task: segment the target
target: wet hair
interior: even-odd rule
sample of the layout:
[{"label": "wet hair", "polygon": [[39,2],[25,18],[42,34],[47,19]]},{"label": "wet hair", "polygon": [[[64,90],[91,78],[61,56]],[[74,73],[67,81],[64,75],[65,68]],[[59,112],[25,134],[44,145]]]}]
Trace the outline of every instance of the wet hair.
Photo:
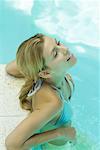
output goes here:
[{"label": "wet hair", "polygon": [[23,75],[25,78],[25,83],[22,87],[19,93],[19,95],[20,105],[22,109],[29,110],[31,113],[32,111],[32,100],[27,99],[27,95],[30,90],[31,89],[33,84],[39,79],[38,73],[41,71],[46,69],[47,68],[48,68],[45,63],[45,60],[43,56],[44,42],[44,35],[42,34],[37,34],[33,36],[21,43],[16,53],[16,62],[18,67],[20,71]]}]

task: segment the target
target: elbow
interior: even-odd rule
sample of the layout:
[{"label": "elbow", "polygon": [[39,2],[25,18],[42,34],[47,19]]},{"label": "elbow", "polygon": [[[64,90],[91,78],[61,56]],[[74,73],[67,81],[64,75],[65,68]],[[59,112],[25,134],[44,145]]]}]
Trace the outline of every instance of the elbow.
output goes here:
[{"label": "elbow", "polygon": [[7,149],[12,149],[14,146],[14,144],[12,140],[11,141],[9,137],[8,136],[5,140],[5,145]]},{"label": "elbow", "polygon": [[11,68],[9,64],[7,64],[5,68],[6,73],[11,74],[12,73]]},{"label": "elbow", "polygon": [[6,138],[5,141],[5,146],[7,150],[12,148],[11,144],[8,138]]},{"label": "elbow", "polygon": [[[17,143],[15,142],[18,140],[15,139],[11,140],[8,136],[5,140],[5,147],[10,150],[15,149],[21,149],[22,145],[20,145]],[[14,140],[14,141],[13,142],[13,140]]]}]

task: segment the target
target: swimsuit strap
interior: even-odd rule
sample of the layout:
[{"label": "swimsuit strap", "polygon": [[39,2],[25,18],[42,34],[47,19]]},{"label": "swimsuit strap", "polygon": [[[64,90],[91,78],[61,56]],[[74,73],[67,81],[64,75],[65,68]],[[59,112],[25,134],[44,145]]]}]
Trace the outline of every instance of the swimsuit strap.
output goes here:
[{"label": "swimsuit strap", "polygon": [[[73,91],[75,90],[75,86],[73,80],[72,82],[72,78],[69,78],[69,81],[65,76],[64,78],[65,80],[68,84],[70,91],[70,95],[68,99],[70,100],[72,96]],[[59,87],[53,86],[55,85],[49,85],[53,87],[53,89],[54,89],[60,92],[61,93],[61,97],[63,97],[63,95],[61,91],[61,88]]]},{"label": "swimsuit strap", "polygon": [[69,86],[70,90],[70,94],[69,101],[71,97],[73,92],[75,91],[75,85],[72,78],[70,74],[67,74],[67,79],[65,76],[65,79]]},{"label": "swimsuit strap", "polygon": [[29,97],[35,94],[41,87],[43,83],[43,80],[42,79],[38,79],[36,82],[36,83],[33,84],[32,88],[27,95],[27,97]]},{"label": "swimsuit strap", "polygon": [[[44,81],[45,80],[41,78],[37,80],[36,83],[33,84],[32,89],[28,92],[27,97],[29,97],[35,94],[41,87]],[[70,80],[73,85],[73,91],[74,89],[74,84],[72,80],[70,75],[68,74],[66,74],[70,76],[69,80],[65,77],[64,77],[66,81],[68,84],[70,90],[70,94],[69,99],[70,99],[72,95],[71,92],[72,94],[71,84],[69,82]],[[60,92],[61,96],[62,98],[63,96],[61,90],[61,88],[59,87],[53,86],[55,85],[50,84],[51,87],[56,90]]]},{"label": "swimsuit strap", "polygon": [[75,89],[75,85],[72,78],[70,74],[67,74],[67,77],[72,84],[73,86],[73,92]]}]

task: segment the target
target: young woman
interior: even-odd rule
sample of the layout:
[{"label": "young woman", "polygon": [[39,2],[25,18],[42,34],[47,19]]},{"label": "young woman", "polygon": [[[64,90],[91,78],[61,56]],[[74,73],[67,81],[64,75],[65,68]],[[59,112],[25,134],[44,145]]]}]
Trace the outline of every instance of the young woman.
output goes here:
[{"label": "young woman", "polygon": [[69,49],[67,48],[61,43],[55,39],[45,35],[41,34],[37,34],[32,37],[24,41],[19,47],[16,54],[16,60],[10,63],[6,67],[6,71],[10,74],[16,77],[25,77],[25,83],[21,88],[19,97],[21,108],[29,111],[30,112],[29,116],[25,119],[16,127],[12,133],[7,136],[5,143],[8,150],[28,150],[32,147],[39,145],[40,149],[42,149],[42,144],[49,143],[54,144],[59,146],[64,144],[68,141],[74,141],[76,133],[75,127],[71,127],[71,122],[72,112],[69,104],[72,94],[74,90],[74,84],[71,75],[67,74],[66,73],[69,69],[75,65],[77,61],[76,57],[70,53]]}]

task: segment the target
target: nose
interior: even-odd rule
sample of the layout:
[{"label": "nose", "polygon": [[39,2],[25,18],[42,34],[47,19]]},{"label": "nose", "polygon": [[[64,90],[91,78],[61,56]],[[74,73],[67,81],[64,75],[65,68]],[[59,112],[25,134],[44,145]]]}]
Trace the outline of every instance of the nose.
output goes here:
[{"label": "nose", "polygon": [[68,49],[63,49],[62,51],[65,56],[69,55],[70,53]]}]

